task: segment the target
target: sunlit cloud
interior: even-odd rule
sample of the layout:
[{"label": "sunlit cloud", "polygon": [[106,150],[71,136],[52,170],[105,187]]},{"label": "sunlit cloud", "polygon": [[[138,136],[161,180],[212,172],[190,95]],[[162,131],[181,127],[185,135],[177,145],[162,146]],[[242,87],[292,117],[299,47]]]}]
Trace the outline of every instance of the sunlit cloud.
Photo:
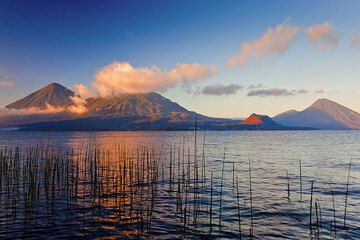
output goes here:
[{"label": "sunlit cloud", "polygon": [[360,35],[354,35],[349,39],[349,43],[351,47],[359,47],[360,45]]},{"label": "sunlit cloud", "polygon": [[306,29],[305,31],[307,34],[307,39],[313,43],[315,44],[316,48],[321,49],[325,49],[330,48],[337,45],[340,39],[340,35],[337,32],[334,26],[328,22],[324,22],[326,23],[318,24],[314,25]]},{"label": "sunlit cloud", "polygon": [[134,93],[158,91],[161,92],[180,84],[181,85],[187,87],[193,84],[213,76],[216,75],[217,71],[215,67],[209,66],[204,66],[197,63],[191,64],[179,64],[174,68],[164,71],[157,67],[135,67],[127,62],[115,62],[99,70],[95,75],[95,81],[91,84],[97,91],[99,95],[103,97],[115,95],[123,93]]},{"label": "sunlit cloud", "polygon": [[[266,57],[269,57],[275,55],[280,55],[284,53],[288,50],[298,33],[304,33],[307,35],[307,39],[314,44],[317,49],[326,49],[337,45],[341,37],[332,24],[328,22],[320,24],[316,24],[307,28],[302,28],[296,25],[290,24],[289,20],[285,21],[285,22],[274,27],[270,27],[263,35],[251,41],[242,43],[239,52],[234,54],[228,58],[228,66],[233,67],[239,65],[244,66],[251,61],[258,61]],[[360,46],[360,36],[353,36],[350,40],[350,46]]]},{"label": "sunlit cloud", "polygon": [[249,42],[242,43],[241,47],[239,52],[235,54],[228,59],[228,64],[231,68],[239,64],[241,65],[245,65],[251,60],[259,60],[265,57],[282,54],[289,48],[295,37],[297,33],[301,30],[300,27],[296,26],[290,24],[289,21],[285,21],[284,23],[280,24],[273,28],[269,28],[262,36]]},{"label": "sunlit cloud", "polygon": [[224,95],[231,95],[235,94],[244,87],[242,86],[237,84],[233,84],[225,85],[217,84],[215,85],[209,85],[204,87],[202,91],[203,94],[206,95],[215,95],[219,96]]},{"label": "sunlit cloud", "polygon": [[75,96],[77,95],[70,97],[73,103],[74,104],[70,106],[66,109],[69,111],[76,114],[83,114],[87,112],[88,110],[88,108],[86,106],[86,100],[85,100],[79,96]]},{"label": "sunlit cloud", "polygon": [[86,100],[77,95],[73,95],[75,96],[70,97],[72,104],[68,106],[60,107],[62,106],[54,106],[50,104],[46,103],[44,108],[32,107],[24,109],[14,109],[0,108],[0,114],[5,115],[17,115],[38,114],[53,114],[57,113],[68,112],[78,114],[83,114],[85,113],[89,110],[86,106]]},{"label": "sunlit cloud", "polygon": [[73,88],[76,93],[83,98],[89,98],[96,97],[96,93],[93,92],[87,87],[83,84],[76,84],[72,86],[74,87]]},{"label": "sunlit cloud", "polygon": [[46,104],[46,108],[42,109],[35,107],[27,108],[26,111],[30,113],[45,114],[49,114],[63,112],[65,111],[65,108],[57,106],[53,106],[47,103]]}]

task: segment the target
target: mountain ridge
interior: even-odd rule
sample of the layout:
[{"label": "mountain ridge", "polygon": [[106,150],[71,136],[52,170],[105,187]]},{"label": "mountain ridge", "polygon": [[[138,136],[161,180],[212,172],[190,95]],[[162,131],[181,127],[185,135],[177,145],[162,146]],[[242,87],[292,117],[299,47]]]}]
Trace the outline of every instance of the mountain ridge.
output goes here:
[{"label": "mountain ridge", "polygon": [[[76,107],[76,102],[72,100],[79,95],[57,83],[52,83],[5,107],[12,109],[37,109],[45,111],[37,111],[43,115],[39,116],[36,111],[31,115],[27,114],[18,116],[13,115],[9,118],[5,119],[0,118],[0,125],[6,121],[6,126],[18,126],[21,130],[34,131],[91,131],[120,130],[193,130],[196,124],[198,129],[219,130],[282,130],[313,129],[293,126],[291,127],[283,126],[275,122],[269,117],[265,115],[252,114],[249,118],[243,121],[230,119],[209,117],[189,110],[159,94],[154,92],[147,93],[127,94],[121,94],[109,97],[95,97],[82,100],[83,107],[87,110],[81,113],[70,112],[71,107]],[[45,112],[49,106],[59,108],[61,112]]]}]

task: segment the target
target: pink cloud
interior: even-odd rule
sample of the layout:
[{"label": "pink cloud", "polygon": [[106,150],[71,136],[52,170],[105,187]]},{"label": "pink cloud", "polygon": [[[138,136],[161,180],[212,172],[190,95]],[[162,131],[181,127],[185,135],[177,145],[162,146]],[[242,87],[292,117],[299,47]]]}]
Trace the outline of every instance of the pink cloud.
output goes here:
[{"label": "pink cloud", "polygon": [[326,23],[318,24],[314,25],[306,29],[305,31],[307,34],[307,39],[315,44],[315,46],[319,49],[325,49],[330,48],[338,44],[339,40],[340,40],[340,36],[337,32],[334,26],[328,22],[324,22]]},{"label": "pink cloud", "polygon": [[196,63],[192,64],[179,64],[174,68],[164,71],[157,67],[135,67],[127,62],[115,62],[99,70],[95,75],[95,81],[91,84],[98,92],[100,96],[104,97],[124,93],[133,93],[157,91],[164,91],[179,84],[185,85],[189,85],[213,76],[216,75],[217,71],[215,67],[207,67]]},{"label": "pink cloud", "polygon": [[301,30],[299,27],[290,24],[288,20],[283,23],[278,25],[274,28],[270,28],[260,37],[252,41],[243,43],[241,46],[240,52],[235,54],[228,59],[228,66],[233,67],[239,64],[245,65],[251,60],[257,60],[273,55],[277,54],[279,55],[284,53],[290,46],[297,33]]}]

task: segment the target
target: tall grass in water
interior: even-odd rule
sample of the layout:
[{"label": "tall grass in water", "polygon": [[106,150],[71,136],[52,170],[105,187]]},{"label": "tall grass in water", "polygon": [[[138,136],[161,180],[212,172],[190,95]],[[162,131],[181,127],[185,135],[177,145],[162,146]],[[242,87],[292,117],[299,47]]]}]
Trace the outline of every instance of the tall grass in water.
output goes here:
[{"label": "tall grass in water", "polygon": [[[159,152],[152,148],[140,145],[130,148],[116,144],[109,150],[88,146],[67,150],[56,150],[40,146],[21,149],[19,147],[0,150],[0,238],[4,238],[8,232],[18,229],[20,225],[29,226],[39,225],[45,228],[55,226],[59,222],[80,226],[84,229],[89,229],[91,224],[112,221],[110,225],[120,231],[121,236],[125,238],[147,238],[155,235],[159,225],[164,225],[178,237],[189,238],[201,238],[208,234],[216,238],[230,232],[234,236],[242,238],[251,238],[256,237],[254,233],[254,218],[262,211],[254,211],[253,200],[252,162],[249,157],[248,165],[232,164],[232,173],[226,176],[226,165],[231,159],[225,147],[221,167],[206,164],[205,132],[202,141],[197,141],[202,148],[197,157],[195,146],[193,150],[183,142],[178,147],[173,145],[165,150],[163,143]],[[332,228],[337,229],[334,192],[331,186],[333,208],[328,211],[324,204],[313,197],[314,182],[311,182],[310,227],[326,227],[326,216],[331,214]],[[346,221],[351,165],[349,165],[345,202],[344,225],[348,227]],[[242,166],[249,175],[243,182],[237,177]],[[248,193],[249,205],[240,205],[245,200],[239,192]],[[288,187],[288,196],[290,199],[290,179],[287,173]],[[230,181],[228,190],[226,179],[232,180],[232,188]],[[167,215],[166,220],[160,219],[159,215]],[[296,207],[296,201],[292,201],[291,207]],[[229,209],[233,209],[233,216],[231,219]],[[244,229],[249,225],[249,234]],[[316,213],[316,222],[312,220]],[[216,218],[218,212],[220,219]],[[284,202],[284,206],[290,206]]]},{"label": "tall grass in water", "polygon": [[302,200],[303,191],[302,180],[302,164],[300,159],[299,162],[299,175],[300,185],[299,183],[300,189],[300,199]]},{"label": "tall grass in water", "polygon": [[224,153],[223,157],[222,166],[221,176],[220,183],[220,189],[219,206],[219,221],[218,226],[220,231],[222,224],[222,204],[223,188],[224,173],[225,167],[226,151],[226,146],[224,149]]},{"label": "tall grass in water", "polygon": [[345,201],[344,206],[345,204],[344,209],[344,223],[343,221],[344,228],[346,228],[347,212],[348,200],[349,184],[350,180],[351,164],[352,164],[351,161],[350,161],[348,169],[348,173],[346,186]]},{"label": "tall grass in water", "polygon": [[251,164],[251,160],[249,156],[249,166],[248,164],[249,170],[249,191],[250,209],[250,225],[249,234],[250,238],[253,238],[254,234],[253,221],[253,207],[252,190],[252,179]]}]

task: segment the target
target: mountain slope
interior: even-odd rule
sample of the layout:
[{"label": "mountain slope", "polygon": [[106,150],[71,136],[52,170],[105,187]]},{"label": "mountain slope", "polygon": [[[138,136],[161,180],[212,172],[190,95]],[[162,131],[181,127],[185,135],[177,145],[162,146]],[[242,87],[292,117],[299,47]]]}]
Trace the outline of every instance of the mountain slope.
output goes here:
[{"label": "mountain slope", "polygon": [[76,94],[72,91],[57,83],[51,83],[45,87],[17,101],[6,106],[6,108],[11,109],[35,109],[44,110],[48,108],[49,106],[54,107],[66,107],[71,105],[72,103],[71,97]]},{"label": "mountain slope", "polygon": [[275,116],[277,119],[284,118],[286,118],[294,115],[298,113],[300,111],[297,111],[293,109],[288,111],[287,111],[279,114]]},{"label": "mountain slope", "polygon": [[311,105],[311,106],[300,112],[288,114],[283,113],[276,116],[274,118],[275,121],[283,125],[292,126],[297,126],[310,127],[324,129],[360,129],[360,114],[350,109],[335,102],[331,101],[327,99],[319,99]]},{"label": "mountain slope", "polygon": [[153,92],[149,93],[127,94],[106,98],[93,98],[87,99],[87,107],[89,111],[84,117],[116,118],[123,117],[129,117],[133,116],[144,117],[151,119],[157,119],[166,117],[183,119],[188,117],[194,118],[197,113],[189,111],[178,104],[173,102],[157,93]]}]

